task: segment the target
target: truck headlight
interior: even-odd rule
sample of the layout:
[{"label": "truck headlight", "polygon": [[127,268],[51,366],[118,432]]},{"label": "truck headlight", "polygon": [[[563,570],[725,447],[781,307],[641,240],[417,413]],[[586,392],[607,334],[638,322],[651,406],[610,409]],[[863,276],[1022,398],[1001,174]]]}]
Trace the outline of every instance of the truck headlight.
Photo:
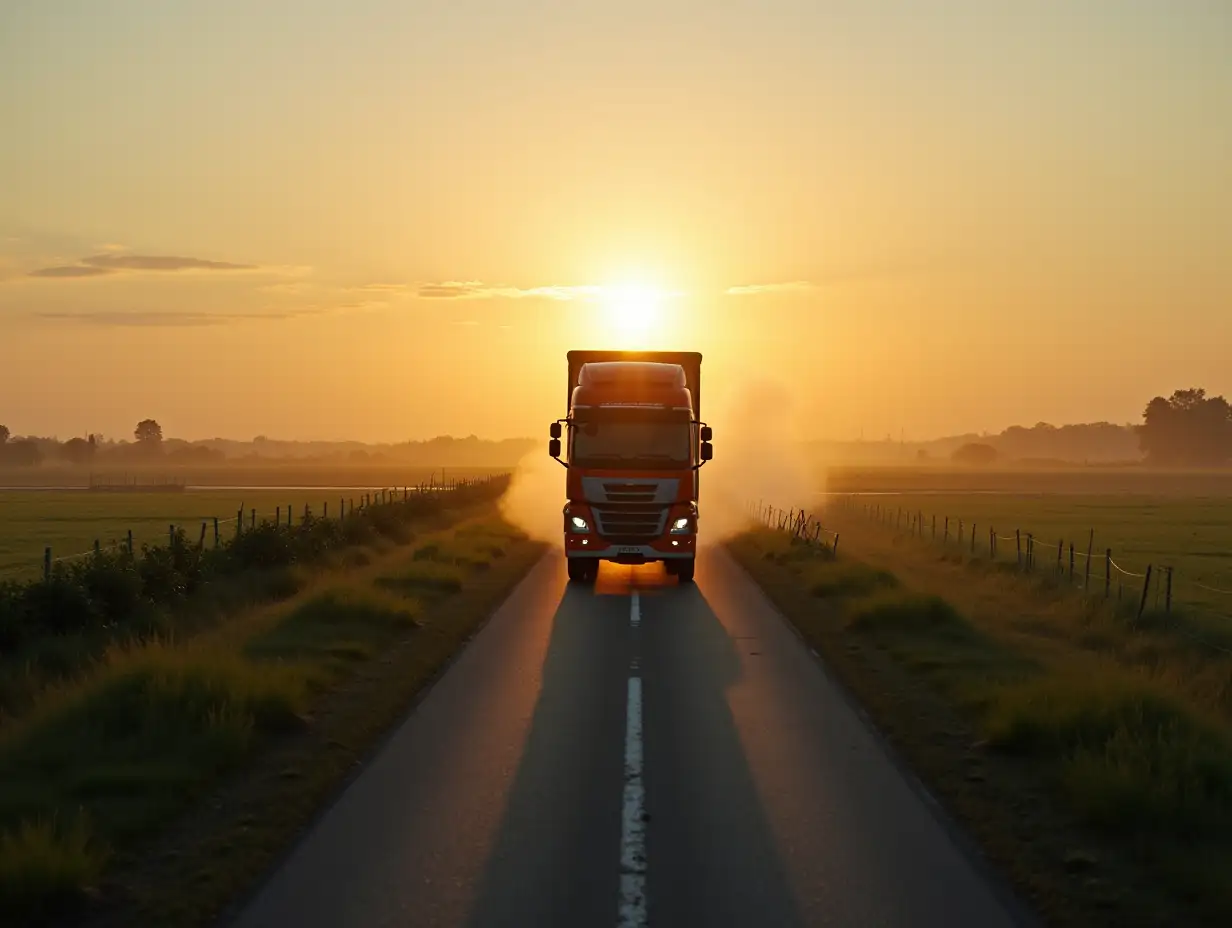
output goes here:
[{"label": "truck headlight", "polygon": [[589,531],[589,526],[587,521],[583,518],[575,515],[571,517],[570,523],[571,525],[571,530],[575,532],[585,532]]},{"label": "truck headlight", "polygon": [[671,534],[681,534],[688,533],[690,524],[690,521],[688,517],[682,517],[675,520],[670,531]]}]

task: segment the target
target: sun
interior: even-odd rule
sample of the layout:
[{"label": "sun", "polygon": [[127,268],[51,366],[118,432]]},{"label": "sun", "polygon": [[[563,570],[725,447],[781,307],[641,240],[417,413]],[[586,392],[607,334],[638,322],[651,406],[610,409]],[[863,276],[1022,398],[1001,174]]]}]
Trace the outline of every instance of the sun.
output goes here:
[{"label": "sun", "polygon": [[653,332],[660,320],[663,295],[656,288],[640,284],[621,284],[603,287],[603,299],[609,323],[613,330],[625,336],[644,336]]}]

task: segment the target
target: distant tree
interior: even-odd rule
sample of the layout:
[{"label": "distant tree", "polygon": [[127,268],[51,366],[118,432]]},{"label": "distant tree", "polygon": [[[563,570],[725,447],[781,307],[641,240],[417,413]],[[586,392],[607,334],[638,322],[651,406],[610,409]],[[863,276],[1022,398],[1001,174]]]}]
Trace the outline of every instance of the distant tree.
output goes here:
[{"label": "distant tree", "polygon": [[146,419],[139,422],[134,431],[134,435],[138,443],[148,449],[159,449],[163,440],[162,428],[156,420]]},{"label": "distant tree", "polygon": [[952,453],[951,458],[955,463],[976,466],[986,466],[994,463],[998,458],[998,452],[992,445],[972,442],[962,445]]},{"label": "distant tree", "polygon": [[29,439],[22,439],[6,443],[3,448],[3,461],[7,464],[23,467],[31,467],[39,465],[43,459],[43,455],[36,441]]},{"label": "distant tree", "polygon": [[11,433],[7,426],[0,425],[0,445],[5,444],[8,440],[11,434]]},{"label": "distant tree", "polygon": [[1207,397],[1204,389],[1192,388],[1176,391],[1167,399],[1157,396],[1148,403],[1143,414],[1143,423],[1139,430],[1139,441],[1149,463],[1164,466],[1220,466],[1232,459],[1232,406],[1221,396]]},{"label": "distant tree", "polygon": [[90,462],[94,456],[95,448],[93,441],[80,438],[72,438],[59,449],[60,455],[66,460],[75,465],[82,465]]}]

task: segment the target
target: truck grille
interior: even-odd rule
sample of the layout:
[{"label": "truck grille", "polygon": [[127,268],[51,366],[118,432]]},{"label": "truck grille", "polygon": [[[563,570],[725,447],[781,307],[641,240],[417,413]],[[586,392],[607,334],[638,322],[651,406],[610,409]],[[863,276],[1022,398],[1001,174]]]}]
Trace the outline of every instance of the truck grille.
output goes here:
[{"label": "truck grille", "polygon": [[637,484],[614,482],[604,482],[603,488],[607,501],[615,503],[651,503],[655,501],[658,490],[658,483],[645,483]]},{"label": "truck grille", "polygon": [[657,537],[664,531],[666,509],[662,507],[607,507],[593,506],[597,530],[600,535],[611,538],[626,538],[641,539]]}]

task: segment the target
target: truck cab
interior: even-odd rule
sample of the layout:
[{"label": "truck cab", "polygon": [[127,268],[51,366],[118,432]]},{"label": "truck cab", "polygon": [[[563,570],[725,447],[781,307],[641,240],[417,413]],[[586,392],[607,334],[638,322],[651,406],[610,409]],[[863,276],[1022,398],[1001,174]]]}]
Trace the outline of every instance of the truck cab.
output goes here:
[{"label": "truck cab", "polygon": [[568,415],[552,424],[549,452],[566,467],[566,503],[562,511],[564,544],[571,582],[593,582],[602,560],[632,564],[663,561],[669,573],[686,583],[693,581],[699,514],[699,470],[712,456],[710,428],[699,419],[701,354],[693,352],[614,352],[570,351]]}]

